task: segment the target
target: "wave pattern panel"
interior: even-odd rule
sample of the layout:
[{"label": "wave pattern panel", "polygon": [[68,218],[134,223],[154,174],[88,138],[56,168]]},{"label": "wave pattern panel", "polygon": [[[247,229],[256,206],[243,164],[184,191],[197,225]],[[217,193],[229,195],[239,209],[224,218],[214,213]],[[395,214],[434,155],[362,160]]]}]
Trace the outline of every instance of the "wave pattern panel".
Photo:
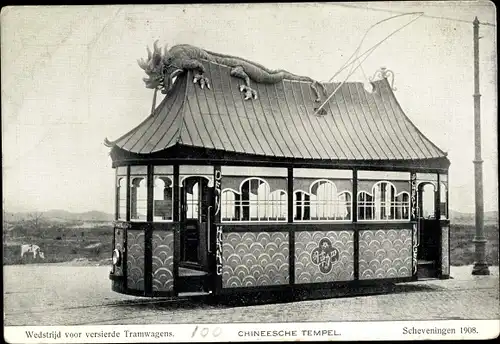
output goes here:
[{"label": "wave pattern panel", "polygon": [[127,233],[127,288],[137,290],[144,291],[144,273],[145,275],[144,266],[144,258],[145,236],[143,230],[128,230]]},{"label": "wave pattern panel", "polygon": [[287,232],[251,232],[239,233],[234,232],[232,233],[223,233],[223,260],[222,283],[224,288],[248,287],[278,285],[285,285],[289,283],[289,241]]},{"label": "wave pattern panel", "polygon": [[354,231],[301,231],[295,233],[295,284],[315,283],[339,281],[348,281],[354,279]]},{"label": "wave pattern panel", "polygon": [[412,233],[410,229],[405,229],[395,230],[389,229],[387,230],[361,230],[359,236],[359,276],[360,280],[408,277],[412,276]]},{"label": "wave pattern panel", "polygon": [[152,240],[152,260],[153,282],[153,291],[169,291],[173,290],[174,281],[173,272],[173,250],[174,244],[172,231],[158,231],[153,233]]}]

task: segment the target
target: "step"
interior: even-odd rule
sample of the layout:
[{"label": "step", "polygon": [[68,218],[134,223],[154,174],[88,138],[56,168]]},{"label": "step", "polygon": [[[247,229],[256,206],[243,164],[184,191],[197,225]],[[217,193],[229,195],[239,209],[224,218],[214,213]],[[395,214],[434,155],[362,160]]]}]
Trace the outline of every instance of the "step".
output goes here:
[{"label": "step", "polygon": [[417,276],[418,280],[421,280],[425,278],[436,278],[437,276],[437,269],[429,264],[425,264],[423,265],[419,265],[417,271]]},{"label": "step", "polygon": [[181,297],[186,297],[199,296],[203,296],[212,294],[212,292],[210,291],[206,292],[182,292],[178,293],[178,296]]},{"label": "step", "polygon": [[177,280],[177,289],[181,292],[204,292],[208,291],[209,287],[210,276],[211,275],[207,274],[205,275],[179,276]]}]

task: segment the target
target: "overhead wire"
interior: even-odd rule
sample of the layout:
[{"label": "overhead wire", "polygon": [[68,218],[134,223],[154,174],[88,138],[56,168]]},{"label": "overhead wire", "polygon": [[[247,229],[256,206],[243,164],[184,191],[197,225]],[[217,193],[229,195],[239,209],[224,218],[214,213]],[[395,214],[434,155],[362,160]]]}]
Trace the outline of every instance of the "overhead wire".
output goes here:
[{"label": "overhead wire", "polygon": [[[344,4],[333,4],[334,6],[338,6],[350,8],[360,9],[383,12],[392,13],[397,13],[402,14],[408,12],[384,9],[369,7],[360,6]],[[423,17],[433,19],[439,19],[452,21],[472,24],[473,22],[472,21],[453,18],[441,16],[435,16],[424,14]],[[494,24],[487,22],[481,22],[478,24],[487,26],[496,27],[496,24]]]},{"label": "overhead wire", "polygon": [[[340,88],[371,54],[374,50],[392,36],[406,27],[421,17],[425,13],[421,12],[411,12],[397,15],[380,21],[372,25],[365,33],[360,43],[348,60],[344,64],[330,79],[329,82],[331,82],[335,76],[336,76],[346,68],[351,65],[357,62],[361,57],[366,56],[358,63],[357,67],[352,67],[346,78],[342,81],[322,104],[315,110],[314,114],[317,115],[326,104]],[[384,22],[398,17],[406,16],[408,15],[417,15],[417,17],[392,32],[387,36],[371,47],[362,54],[358,56],[357,55],[361,47],[364,40],[371,29],[380,24]],[[355,59],[351,59],[356,55],[357,56]]]},{"label": "overhead wire", "polygon": [[[377,22],[370,27],[368,28],[357,47],[353,53],[340,69],[330,78],[328,82],[330,82],[342,71],[350,64],[355,60],[349,63],[349,62],[359,51],[363,43],[371,29],[372,29],[376,26],[384,22],[403,16],[416,14],[423,15],[423,12],[411,12],[409,13],[399,14],[399,15],[387,18],[384,19]],[[390,35],[386,38],[388,38],[392,35]]]}]

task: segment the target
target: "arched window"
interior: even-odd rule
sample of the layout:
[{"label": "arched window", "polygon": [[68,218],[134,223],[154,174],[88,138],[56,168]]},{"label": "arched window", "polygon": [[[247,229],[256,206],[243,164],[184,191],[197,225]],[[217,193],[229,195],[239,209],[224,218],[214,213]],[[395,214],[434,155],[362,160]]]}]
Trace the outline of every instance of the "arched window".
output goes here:
[{"label": "arched window", "polygon": [[309,188],[310,192],[300,190],[294,191],[294,219],[297,221],[326,221],[351,220],[351,210],[352,202],[350,192],[346,191],[338,193],[336,185],[332,181],[324,179],[313,181]]},{"label": "arched window", "polygon": [[154,180],[153,211],[153,221],[173,221],[173,184],[171,178],[166,176],[155,176]]},{"label": "arched window", "polygon": [[130,221],[147,221],[146,213],[147,215],[147,184],[146,177],[131,177],[130,204]]},{"label": "arched window", "polygon": [[240,217],[240,195],[232,190],[223,190],[221,197],[221,215],[222,221],[239,221]]},{"label": "arched window", "polygon": [[345,191],[341,192],[338,196],[338,207],[336,213],[336,220],[350,220],[351,218],[351,210],[352,204],[351,195],[349,192]]},{"label": "arched window", "polygon": [[311,217],[316,220],[330,220],[335,219],[337,191],[335,186],[332,181],[325,180],[315,181],[311,187]]},{"label": "arched window", "polygon": [[392,183],[384,181],[375,183],[372,189],[372,194],[363,191],[358,194],[358,220],[409,220],[410,197],[407,191],[397,194],[396,188]]},{"label": "arched window", "polygon": [[126,179],[127,179],[125,176],[123,177],[118,178],[117,185],[117,193],[118,199],[117,197],[118,202],[117,207],[118,216],[118,220],[126,221],[126,205],[127,199],[126,201],[127,194]]},{"label": "arched window", "polygon": [[191,219],[198,219],[199,203],[200,198],[199,195],[199,181],[195,181],[187,185],[185,184],[184,188],[186,189],[185,193],[186,201],[186,218]]},{"label": "arched window", "polygon": [[265,222],[274,221],[286,221],[287,217],[287,193],[283,190],[275,190],[271,192],[271,187],[264,179],[258,178],[250,178],[243,181],[240,185],[239,192],[229,189],[223,191],[221,197],[221,215],[223,221],[261,221]]},{"label": "arched window", "polygon": [[419,200],[420,216],[427,219],[435,219],[435,198],[436,188],[434,184],[425,182],[419,185]]},{"label": "arched window", "polygon": [[393,185],[386,182],[379,182],[374,185],[373,189],[374,195],[375,217],[376,220],[383,220],[394,219],[395,215],[393,213],[394,207],[393,209],[392,205],[395,199],[395,189]]},{"label": "arched window", "polygon": [[294,192],[294,205],[295,203],[294,212],[294,220],[310,220],[311,215],[310,214],[310,195],[305,192],[301,191],[298,191]]},{"label": "arched window", "polygon": [[282,190],[278,190],[270,193],[268,203],[266,210],[266,214],[268,215],[268,219],[286,220],[287,212],[287,193]]},{"label": "arched window", "polygon": [[358,219],[361,220],[372,220],[373,218],[373,196],[368,193],[363,191],[358,193]]},{"label": "arched window", "polygon": [[394,206],[396,210],[394,219],[399,220],[405,219],[409,219],[410,215],[409,214],[409,201],[410,197],[409,193],[405,192],[402,192],[396,196],[396,198]]}]

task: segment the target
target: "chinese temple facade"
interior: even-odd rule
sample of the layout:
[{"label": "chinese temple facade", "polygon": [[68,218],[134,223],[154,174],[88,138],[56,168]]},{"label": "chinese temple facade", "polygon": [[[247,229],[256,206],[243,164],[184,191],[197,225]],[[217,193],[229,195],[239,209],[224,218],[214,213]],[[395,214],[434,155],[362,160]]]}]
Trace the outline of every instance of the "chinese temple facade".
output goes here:
[{"label": "chinese temple facade", "polygon": [[[373,90],[368,92],[362,83],[345,82],[325,106],[322,115],[315,115],[318,104],[307,82],[285,80],[274,84],[253,83],[259,98],[246,101],[228,67],[211,62],[203,62],[212,89],[203,89],[194,83],[191,70],[179,75],[172,89],[144,121],[117,140],[108,143],[116,175],[116,216],[113,247],[112,289],[121,293],[144,296],[176,296],[202,294],[219,295],[260,290],[292,290],[298,288],[335,288],[341,285],[414,281],[425,278],[449,278],[448,172],[449,164],[446,154],[424,136],[402,111],[386,76],[372,82]],[[340,84],[325,84],[328,95],[332,93]]]}]

